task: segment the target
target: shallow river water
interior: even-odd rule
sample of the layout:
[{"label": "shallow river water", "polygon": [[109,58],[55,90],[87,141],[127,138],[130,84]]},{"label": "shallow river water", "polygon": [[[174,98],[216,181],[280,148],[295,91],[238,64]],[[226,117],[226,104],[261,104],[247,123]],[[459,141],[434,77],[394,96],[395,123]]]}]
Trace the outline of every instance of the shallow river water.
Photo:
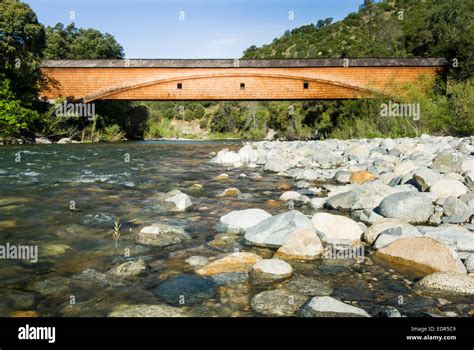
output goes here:
[{"label": "shallow river water", "polygon": [[[271,257],[274,250],[246,246],[241,236],[210,243],[218,233],[214,229],[219,217],[233,210],[249,208],[262,208],[273,214],[288,211],[286,206],[268,206],[267,200],[277,200],[280,194],[276,184],[282,181],[292,184],[293,179],[282,179],[261,169],[227,169],[209,163],[210,154],[226,147],[236,149],[242,145],[238,142],[185,142],[158,141],[107,144],[36,145],[0,147],[0,245],[33,245],[39,248],[38,261],[0,259],[0,316],[9,316],[15,312],[34,310],[41,316],[105,316],[120,304],[152,304],[163,303],[153,292],[154,287],[172,275],[193,274],[193,269],[184,260],[197,254],[211,258],[236,249],[255,252],[264,257]],[[369,254],[362,263],[336,259],[302,263],[292,262],[295,278],[304,276],[338,299],[351,303],[374,315],[386,305],[396,306],[406,316],[442,315],[463,316],[473,311],[474,305],[470,298],[429,295],[413,288],[416,277],[400,273],[372,261]],[[251,297],[260,291],[290,286],[291,280],[263,285],[247,281],[225,284],[216,288],[216,293],[203,302],[182,306],[196,316],[256,316],[250,305]],[[144,226],[158,222],[183,227],[193,238],[185,243],[161,248],[136,244],[131,235]],[[81,273],[89,268],[102,273],[122,262],[143,256],[149,268],[146,274],[117,283]],[[193,210],[180,213],[168,211],[157,204],[155,196],[178,188],[192,197]],[[244,195],[237,197],[223,197],[218,195],[229,186],[239,188]],[[121,221],[121,234],[117,247],[113,238],[115,217]],[[306,214],[314,214],[315,210],[303,205],[295,208]],[[226,181],[214,180],[216,176],[225,172],[231,177]],[[204,187],[202,191],[191,188],[196,182]]]}]

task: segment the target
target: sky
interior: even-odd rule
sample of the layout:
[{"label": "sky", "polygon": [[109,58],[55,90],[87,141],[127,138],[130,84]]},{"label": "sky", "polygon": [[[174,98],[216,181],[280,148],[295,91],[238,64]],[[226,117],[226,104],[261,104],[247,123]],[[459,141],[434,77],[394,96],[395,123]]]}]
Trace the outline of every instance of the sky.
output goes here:
[{"label": "sky", "polygon": [[112,34],[123,47],[127,58],[240,58],[245,49],[252,45],[268,44],[275,38],[281,36],[285,30],[316,22],[327,17],[333,17],[335,21],[342,19],[351,12],[356,12],[363,0],[24,0],[36,12],[39,21],[45,25],[55,25],[58,21],[66,24],[75,23],[77,27],[91,27]]}]

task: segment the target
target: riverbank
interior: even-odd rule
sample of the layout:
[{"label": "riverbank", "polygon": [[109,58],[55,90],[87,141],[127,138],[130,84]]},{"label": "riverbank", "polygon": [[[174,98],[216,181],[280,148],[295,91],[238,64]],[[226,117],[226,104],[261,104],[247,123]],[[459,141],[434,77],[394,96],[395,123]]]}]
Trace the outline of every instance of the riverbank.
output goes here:
[{"label": "riverbank", "polygon": [[[38,262],[0,259],[1,295],[0,314],[5,316],[28,312],[43,316],[345,316],[467,316],[473,313],[472,260],[473,244],[471,167],[473,139],[422,137],[418,139],[388,140],[337,140],[298,142],[256,142],[245,145],[239,142],[135,142],[76,145],[52,145],[8,146],[0,148],[0,239],[12,246],[29,243],[38,246]],[[431,171],[443,181],[439,187],[430,182]],[[447,199],[441,190],[456,189]],[[76,304],[70,304],[70,295],[76,296]]]}]

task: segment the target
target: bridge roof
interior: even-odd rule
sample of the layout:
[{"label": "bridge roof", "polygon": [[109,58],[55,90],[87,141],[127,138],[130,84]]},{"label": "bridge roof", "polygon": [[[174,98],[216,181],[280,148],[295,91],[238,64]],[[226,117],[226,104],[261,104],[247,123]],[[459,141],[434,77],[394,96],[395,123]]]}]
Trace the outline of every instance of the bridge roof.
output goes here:
[{"label": "bridge roof", "polygon": [[[41,67],[50,68],[122,68],[126,67],[135,68],[233,68],[237,67],[244,68],[287,68],[310,67],[339,67],[344,66],[344,59],[105,59],[101,60],[44,60]],[[449,62],[443,58],[348,58],[350,67],[419,67],[446,66]]]}]

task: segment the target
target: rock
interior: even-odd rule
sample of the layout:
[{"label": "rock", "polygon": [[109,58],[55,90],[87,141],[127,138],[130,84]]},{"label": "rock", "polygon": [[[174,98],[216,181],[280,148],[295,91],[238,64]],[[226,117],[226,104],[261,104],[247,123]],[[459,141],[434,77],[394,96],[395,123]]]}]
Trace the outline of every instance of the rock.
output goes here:
[{"label": "rock", "polygon": [[192,185],[189,188],[189,190],[196,192],[199,192],[203,190],[203,185],[198,183],[196,183]]},{"label": "rock", "polygon": [[270,200],[272,199],[268,200],[264,203],[266,207],[273,208],[280,208],[285,206],[285,204],[281,202],[276,200]]},{"label": "rock", "polygon": [[185,311],[181,308],[164,305],[153,304],[151,305],[147,304],[131,305],[127,304],[123,304],[113,308],[115,309],[106,316],[111,317],[181,317],[192,316],[189,312]]},{"label": "rock", "polygon": [[316,198],[312,198],[309,203],[312,208],[317,210],[320,209],[324,208],[324,206],[326,202],[326,198],[322,198],[314,197]]},{"label": "rock", "polygon": [[201,267],[207,264],[208,264],[208,258],[203,256],[192,256],[188,258],[184,261],[192,267]]},{"label": "rock", "polygon": [[325,213],[316,213],[311,220],[315,228],[323,241],[331,239],[344,239],[352,241],[360,240],[363,232],[360,226],[356,222],[349,218],[342,216]]},{"label": "rock", "polygon": [[473,210],[466,204],[454,196],[450,196],[444,201],[443,206],[443,212],[445,216],[442,222],[451,223],[462,223],[468,221],[473,214]]},{"label": "rock", "polygon": [[353,158],[354,157],[360,159],[364,159],[369,157],[370,151],[368,146],[366,145],[356,145],[349,148],[346,153],[349,157],[349,158]]},{"label": "rock", "polygon": [[429,189],[439,178],[439,174],[430,169],[426,167],[419,167],[415,172],[413,176],[414,180],[421,190],[421,191],[425,191]]},{"label": "rock", "polygon": [[286,260],[316,260],[323,252],[323,247],[321,241],[314,230],[301,229],[291,234],[285,244],[282,245],[277,251],[275,257],[279,257]]},{"label": "rock", "polygon": [[228,273],[224,273],[212,275],[210,276],[211,280],[215,282],[216,284],[220,286],[225,285],[229,285],[247,283],[247,282],[249,278],[249,274],[245,272],[230,272]]},{"label": "rock", "polygon": [[379,235],[374,243],[374,249],[380,249],[388,245],[394,241],[402,238],[413,237],[417,237],[422,235],[416,228],[412,229],[407,229],[403,230],[402,227],[397,227],[392,229],[386,230]]},{"label": "rock", "polygon": [[334,180],[337,182],[342,184],[346,184],[350,182],[350,179],[353,173],[351,171],[345,170],[339,170],[335,173]]},{"label": "rock", "polygon": [[192,206],[192,202],[190,198],[187,194],[181,193],[173,196],[167,199],[166,198],[166,202],[171,202],[175,204],[175,210],[178,211],[184,211],[191,207]]},{"label": "rock", "polygon": [[215,282],[205,278],[193,275],[186,274],[182,274],[169,277],[157,286],[153,291],[153,293],[158,299],[163,301],[168,304],[178,306],[199,304],[208,299],[214,298],[216,295],[216,286]]},{"label": "rock", "polygon": [[428,221],[434,210],[434,207],[432,203],[432,199],[426,194],[412,191],[410,192],[402,192],[393,194],[388,196],[382,200],[378,208],[378,213],[385,217],[402,219],[410,223],[415,224],[424,223]]},{"label": "rock", "polygon": [[229,179],[229,175],[224,173],[219,175],[215,177],[214,176],[214,180],[224,181]]},{"label": "rock", "polygon": [[35,143],[38,144],[52,144],[52,143],[48,138],[44,137],[39,137],[35,138]]},{"label": "rock", "polygon": [[267,133],[266,137],[265,138],[266,141],[274,141],[275,139],[275,135],[276,137],[277,132],[274,132],[276,131],[270,128]]},{"label": "rock", "polygon": [[279,280],[291,277],[293,270],[290,264],[282,260],[276,259],[263,259],[256,262],[253,266],[251,272],[251,276],[256,279],[263,280],[269,280],[273,281],[275,280]]},{"label": "rock", "polygon": [[153,225],[142,228],[140,232],[135,235],[136,241],[141,244],[157,246],[165,246],[173,244],[177,244],[182,242],[191,238],[182,228],[164,224],[157,224],[153,224]]},{"label": "rock", "polygon": [[245,238],[248,244],[252,244],[261,246],[276,247],[282,246],[295,231],[302,229],[314,230],[313,222],[299,211],[293,210],[288,212],[282,213],[271,217],[264,220],[247,230],[245,234]]},{"label": "rock", "polygon": [[375,181],[367,182],[362,185],[351,188],[341,193],[335,195],[331,195],[326,201],[326,206],[333,209],[347,211],[364,210],[362,209],[372,210],[377,207],[384,198],[392,194],[401,192],[412,191],[417,191],[414,187],[409,185],[405,185],[393,187],[388,186],[376,180]]},{"label": "rock", "polygon": [[258,155],[256,150],[254,150],[251,145],[246,145],[240,149],[238,153],[239,158],[241,163],[244,164],[256,163],[258,159]]},{"label": "rock", "polygon": [[474,170],[471,170],[464,173],[464,181],[468,188],[472,191],[474,191]]},{"label": "rock", "polygon": [[282,191],[289,191],[291,188],[290,184],[289,184],[285,182],[282,182],[277,184],[276,189]]},{"label": "rock", "polygon": [[399,310],[396,308],[392,306],[386,306],[385,308],[378,313],[377,314],[375,317],[384,318],[395,318],[402,317],[402,316]]},{"label": "rock", "polygon": [[46,244],[48,245],[44,245],[40,251],[41,256],[53,257],[51,256],[56,256],[64,254],[68,250],[72,248],[67,245],[63,244]]},{"label": "rock", "polygon": [[252,268],[254,264],[262,259],[259,255],[253,253],[243,252],[235,252],[224,257],[210,262],[206,265],[196,270],[196,273],[203,276],[234,272],[249,272]]},{"label": "rock", "polygon": [[215,158],[213,158],[209,161],[212,163],[229,166],[233,166],[234,164],[235,163],[240,162],[240,158],[239,154],[236,153],[228,150],[229,149],[224,149],[220,151],[219,151]]},{"label": "rock", "polygon": [[402,235],[414,236],[422,234],[415,227],[404,221],[399,219],[388,218],[384,218],[379,221],[375,223],[366,230],[363,235],[364,241],[370,245],[374,243],[380,234],[384,233],[397,232],[401,232]]},{"label": "rock", "polygon": [[233,197],[237,196],[241,193],[239,189],[235,188],[227,188],[220,194],[219,195],[219,196],[228,197]]},{"label": "rock", "polygon": [[329,279],[327,280],[322,280],[315,276],[313,277],[306,276],[300,275],[294,275],[292,278],[285,282],[284,287],[289,290],[293,290],[299,293],[309,296],[318,296],[331,295],[333,291],[333,288]]},{"label": "rock", "polygon": [[142,258],[135,260],[130,260],[110,269],[107,273],[115,277],[123,278],[136,276],[146,272],[147,268],[145,262]]},{"label": "rock", "polygon": [[344,303],[333,298],[328,296],[318,296],[312,298],[308,303],[303,306],[299,314],[304,317],[370,317],[370,315],[364,310],[360,308]]},{"label": "rock", "polygon": [[277,155],[275,156],[270,158],[266,160],[264,168],[265,171],[270,172],[282,172],[287,171],[289,167],[288,160],[282,155]]},{"label": "rock", "polygon": [[[474,157],[471,156],[470,158],[465,158],[462,162],[461,167],[461,171],[462,173],[473,172],[474,170]],[[469,152],[472,153],[472,152],[473,151]]]},{"label": "rock", "polygon": [[402,177],[418,169],[420,167],[412,161],[410,160],[406,160],[401,162],[394,168],[393,172],[398,176]]},{"label": "rock", "polygon": [[251,306],[254,311],[265,316],[293,316],[306,301],[307,297],[300,294],[282,289],[275,289],[277,290],[264,291],[254,296],[251,300]]},{"label": "rock", "polygon": [[417,287],[428,290],[433,291],[437,291],[446,293],[451,294],[457,294],[474,295],[474,278],[462,273],[452,272],[437,272],[424,277],[417,283]]},{"label": "rock", "polygon": [[62,138],[56,143],[59,144],[67,144],[71,143],[71,139],[69,138]]},{"label": "rock", "polygon": [[437,227],[423,226],[419,226],[418,230],[424,235],[439,241],[454,248],[459,252],[465,252],[474,253],[474,235],[467,229],[457,225],[443,224]]},{"label": "rock", "polygon": [[451,152],[448,151],[440,154],[436,155],[432,164],[431,163],[431,168],[438,171],[443,173],[454,172],[461,172],[462,157],[460,154]]},{"label": "rock", "polygon": [[218,232],[238,233],[242,233],[251,227],[270,217],[272,215],[261,209],[245,209],[243,210],[233,211],[225,215],[220,218],[219,223],[216,228]]},{"label": "rock", "polygon": [[474,254],[470,254],[465,260],[464,264],[465,264],[466,269],[468,273],[473,273],[474,271]]},{"label": "rock", "polygon": [[305,202],[309,201],[309,198],[295,191],[287,191],[283,193],[279,198],[280,201],[298,201]]},{"label": "rock", "polygon": [[40,315],[38,311],[30,310],[26,310],[28,311],[14,311],[10,313],[10,317],[22,317],[24,318],[39,317]]},{"label": "rock", "polygon": [[306,189],[310,187],[312,185],[309,182],[302,180],[295,182],[296,187],[302,189]]},{"label": "rock", "polygon": [[376,178],[377,177],[373,174],[367,171],[355,171],[350,177],[349,182],[352,184],[359,184],[359,185],[372,180]]},{"label": "rock", "polygon": [[409,269],[425,275],[435,272],[444,271],[451,271],[465,273],[465,269],[458,257],[445,245],[435,240],[428,237],[411,237],[409,238],[402,238],[394,241],[388,245],[376,251],[375,256],[380,259],[401,267]]},{"label": "rock", "polygon": [[430,188],[430,192],[434,193],[438,198],[446,198],[450,196],[458,197],[467,193],[467,190],[463,183],[457,180],[446,179],[442,179],[435,182]]}]

